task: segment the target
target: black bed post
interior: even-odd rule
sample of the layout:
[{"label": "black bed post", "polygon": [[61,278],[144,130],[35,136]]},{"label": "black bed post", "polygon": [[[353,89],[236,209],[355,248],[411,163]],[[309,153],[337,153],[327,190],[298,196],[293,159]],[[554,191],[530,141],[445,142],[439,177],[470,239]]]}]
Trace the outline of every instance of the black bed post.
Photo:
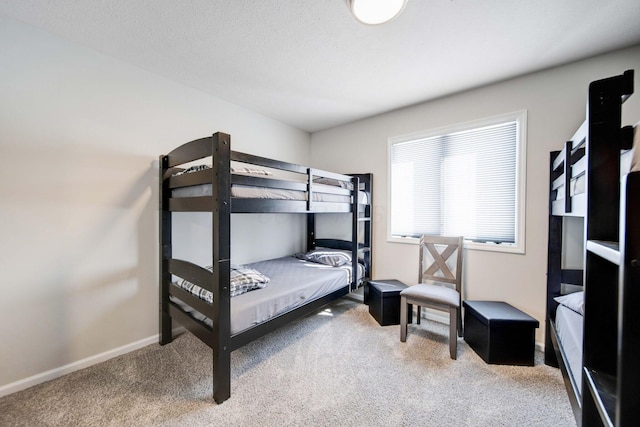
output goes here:
[{"label": "black bed post", "polygon": [[352,274],[352,280],[351,289],[353,290],[358,288],[358,268],[359,230],[359,178],[355,175],[352,179],[353,190],[352,201]]},{"label": "black bed post", "polygon": [[212,136],[214,177],[212,187],[214,204],[212,218],[213,237],[212,241],[213,267],[214,314],[213,319],[213,398],[218,404],[230,398],[230,291],[229,287],[230,279],[230,139],[229,134],[217,133]]},{"label": "black bed post", "polygon": [[[555,311],[557,304],[554,298],[560,295],[561,289],[561,270],[563,221],[562,217],[553,215],[552,211],[553,191],[550,191],[548,228],[548,253],[546,311],[545,334],[545,349],[544,358],[545,364],[556,367],[559,367],[551,337],[551,321],[555,316]],[[560,151],[553,151],[550,157],[550,188],[552,187],[554,178],[553,173],[553,165],[555,158],[559,155]],[[567,199],[570,195],[566,194]]]},{"label": "black bed post", "polygon": [[168,156],[162,155],[159,158],[159,256],[160,260],[159,265],[159,322],[160,328],[159,333],[160,339],[159,341],[160,345],[164,345],[172,341],[172,320],[169,314],[169,287],[171,279],[168,268],[168,261],[172,256],[171,225],[171,213],[168,209],[166,195],[169,190],[164,180],[164,176],[168,168]]},{"label": "black bed post", "polygon": [[315,213],[309,213],[305,216],[307,216],[307,251],[311,251],[311,250],[315,249],[316,245],[315,236]]}]

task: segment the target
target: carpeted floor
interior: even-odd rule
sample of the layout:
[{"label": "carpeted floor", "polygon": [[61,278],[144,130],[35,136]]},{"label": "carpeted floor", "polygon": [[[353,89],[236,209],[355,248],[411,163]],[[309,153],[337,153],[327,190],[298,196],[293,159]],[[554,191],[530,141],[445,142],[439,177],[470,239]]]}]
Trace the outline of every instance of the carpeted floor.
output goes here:
[{"label": "carpeted floor", "polygon": [[153,345],[0,399],[0,426],[298,426],[409,426],[576,426],[559,370],[542,364],[542,354],[537,354],[535,367],[487,365],[460,338],[456,362],[448,357],[448,326],[426,321],[420,326],[410,326],[407,343],[399,343],[399,326],[380,327],[369,315],[366,306],[345,298],[323,311],[295,322],[232,353],[232,394],[229,400],[218,406],[211,399],[211,350],[187,332],[164,347]]}]

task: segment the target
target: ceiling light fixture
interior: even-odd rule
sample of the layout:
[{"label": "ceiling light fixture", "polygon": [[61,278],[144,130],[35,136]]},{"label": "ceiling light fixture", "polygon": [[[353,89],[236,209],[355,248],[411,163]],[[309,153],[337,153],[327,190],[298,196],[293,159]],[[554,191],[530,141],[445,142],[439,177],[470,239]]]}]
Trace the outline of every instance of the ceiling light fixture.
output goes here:
[{"label": "ceiling light fixture", "polygon": [[347,0],[351,11],[355,18],[362,23],[370,25],[376,25],[388,22],[395,18],[401,13],[405,6],[407,0]]}]

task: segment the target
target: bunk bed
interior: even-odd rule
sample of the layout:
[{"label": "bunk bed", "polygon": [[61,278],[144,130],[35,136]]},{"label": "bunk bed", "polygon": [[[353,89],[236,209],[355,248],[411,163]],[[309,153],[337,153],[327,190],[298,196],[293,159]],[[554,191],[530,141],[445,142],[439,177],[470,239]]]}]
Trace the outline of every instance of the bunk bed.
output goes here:
[{"label": "bunk bed", "polygon": [[[231,150],[229,134],[217,133],[212,136],[189,142],[160,157],[159,179],[160,249],[160,345],[171,342],[174,319],[213,350],[213,399],[220,404],[230,397],[230,352],[296,319],[311,313],[356,289],[371,275],[371,212],[372,174],[343,175]],[[299,213],[307,216],[307,251],[296,255],[239,266],[232,265],[230,258],[231,233],[230,218],[233,213]],[[212,260],[207,267],[189,261],[172,258],[172,212],[211,212]],[[347,215],[351,240],[319,239],[315,233],[316,213],[339,213]],[[193,163],[211,161],[210,165]]]},{"label": "bunk bed", "polygon": [[[629,425],[621,420],[637,419],[640,412],[629,403],[638,392],[638,367],[622,370],[626,360],[637,355],[638,329],[637,317],[630,322],[623,310],[637,298],[628,288],[634,283],[638,287],[638,231],[631,229],[632,221],[627,221],[629,210],[638,209],[640,168],[633,159],[640,151],[640,130],[631,126],[621,127],[622,104],[633,92],[633,69],[621,75],[592,82],[589,87],[587,118],[561,150],[552,152],[550,158],[550,180],[545,363],[561,369],[570,402],[578,425]],[[563,268],[563,251],[567,238],[566,221],[572,221],[571,217],[582,218],[580,232],[582,269]],[[616,261],[618,267],[604,266],[601,259]],[[629,251],[622,250],[624,244],[633,249]]]}]

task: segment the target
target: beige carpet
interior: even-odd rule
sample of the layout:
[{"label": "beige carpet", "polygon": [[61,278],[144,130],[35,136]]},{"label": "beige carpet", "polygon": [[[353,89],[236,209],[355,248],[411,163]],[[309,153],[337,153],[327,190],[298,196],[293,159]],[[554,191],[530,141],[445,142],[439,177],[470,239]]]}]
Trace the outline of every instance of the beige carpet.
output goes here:
[{"label": "beige carpet", "polygon": [[543,365],[541,353],[536,355],[536,367],[486,365],[460,338],[456,362],[448,357],[447,326],[432,322],[410,327],[407,343],[399,343],[399,326],[380,327],[369,315],[366,306],[347,299],[332,304],[329,309],[297,321],[232,353],[232,397],[222,405],[216,405],[211,398],[211,351],[190,334],[183,334],[167,346],[153,345],[18,393],[0,399],[0,426],[9,426],[307,426],[312,425],[353,426],[575,426],[574,420],[559,370]]}]

